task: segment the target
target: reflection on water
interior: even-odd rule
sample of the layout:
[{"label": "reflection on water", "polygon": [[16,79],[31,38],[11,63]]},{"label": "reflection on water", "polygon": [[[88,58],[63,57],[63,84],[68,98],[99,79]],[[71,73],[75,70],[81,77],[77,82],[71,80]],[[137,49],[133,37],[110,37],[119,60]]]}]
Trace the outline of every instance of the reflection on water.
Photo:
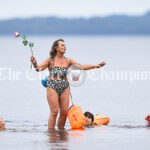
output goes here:
[{"label": "reflection on water", "polygon": [[66,129],[62,130],[49,130],[47,133],[48,137],[48,141],[50,145],[51,149],[70,149],[70,145],[72,148],[76,145],[72,144],[73,141],[80,142],[82,141],[81,138],[82,137],[84,136],[83,130],[84,131],[86,130],[83,128],[80,129],[74,129],[64,130]]},{"label": "reflection on water", "polygon": [[[80,129],[71,129],[71,130],[69,130],[70,132],[69,132],[69,136],[75,136],[76,137],[76,136],[83,136],[84,135],[83,132],[80,132],[80,131],[84,131],[85,130],[85,128],[80,128]],[[74,132],[75,131],[75,132]],[[79,131],[79,132],[78,132]]]},{"label": "reflection on water", "polygon": [[48,142],[49,140],[51,150],[55,150],[53,149],[58,150],[62,149],[64,150],[68,150],[68,142],[69,144],[68,132],[65,130],[49,130],[47,136],[48,134]]},{"label": "reflection on water", "polygon": [[68,148],[69,139],[68,136],[69,135],[67,131],[65,130],[49,130],[47,135],[48,135],[49,142],[51,145],[50,144],[51,149],[62,149],[67,150]]},{"label": "reflection on water", "polygon": [[67,131],[65,130],[50,130],[48,133],[49,138],[49,142],[51,143],[55,143],[68,142],[68,135],[69,135]]},{"label": "reflection on water", "polygon": [[[114,146],[116,140],[120,142],[121,144],[122,140],[127,140],[129,143],[132,137],[136,138],[139,143],[139,140],[145,141],[145,138],[146,134],[149,138],[150,136],[148,131],[150,127],[140,124],[136,125],[132,124],[118,124],[116,123],[105,126],[94,126],[88,127],[81,129],[70,129],[69,130],[70,126],[68,126],[67,130],[47,130],[47,126],[43,124],[36,124],[32,122],[23,122],[7,121],[7,127],[5,131],[0,133],[4,135],[4,136],[0,138],[1,141],[0,146],[7,145],[9,141],[5,140],[10,136],[15,138],[10,139],[9,142],[18,146],[19,143],[19,148],[25,150],[25,149],[32,150],[34,146],[35,147],[39,149],[36,150],[44,149],[42,150],[58,150],[62,149],[67,150],[72,149],[98,149],[99,146],[103,148],[107,147],[108,149],[107,142],[108,142],[108,140],[110,145]],[[134,146],[134,142],[132,146],[133,148]],[[141,133],[145,133],[143,134],[141,136]],[[5,150],[9,150],[9,148]],[[149,144],[146,145],[149,146]],[[119,135],[119,140],[118,138]],[[17,142],[19,141],[20,143]],[[92,142],[92,147],[91,145]]]}]

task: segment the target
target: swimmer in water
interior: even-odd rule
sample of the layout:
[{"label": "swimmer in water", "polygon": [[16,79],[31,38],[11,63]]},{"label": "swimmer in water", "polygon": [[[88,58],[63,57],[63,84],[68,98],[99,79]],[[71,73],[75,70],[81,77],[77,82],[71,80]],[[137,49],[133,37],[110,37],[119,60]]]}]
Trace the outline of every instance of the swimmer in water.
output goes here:
[{"label": "swimmer in water", "polygon": [[5,123],[1,117],[0,119],[0,130],[4,130],[5,128]]},{"label": "swimmer in water", "polygon": [[85,112],[84,115],[86,120],[85,127],[89,127],[93,125],[94,117],[94,115],[93,114],[89,112]]}]

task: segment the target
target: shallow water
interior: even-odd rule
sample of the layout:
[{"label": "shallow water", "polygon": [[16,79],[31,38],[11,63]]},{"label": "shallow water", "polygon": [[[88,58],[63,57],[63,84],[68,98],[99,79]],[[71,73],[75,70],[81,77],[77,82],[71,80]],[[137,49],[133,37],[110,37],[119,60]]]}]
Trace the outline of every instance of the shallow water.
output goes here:
[{"label": "shallow water", "polygon": [[6,121],[7,125],[7,129],[5,131],[1,131],[0,134],[0,141],[1,149],[18,149],[16,150],[23,149],[40,149],[77,149],[101,149],[99,148],[106,149],[139,149],[139,150],[143,148],[147,150],[149,146],[150,128],[144,125],[119,125],[115,124],[106,126],[95,126],[90,128],[86,128],[83,130],[71,130],[68,123],[66,126],[69,129],[63,130],[50,131],[46,130],[47,126],[48,125],[37,123],[39,122],[12,122]]},{"label": "shallow water", "polygon": [[[0,76],[0,116],[3,117],[6,124],[6,130],[0,132],[0,149],[5,150],[13,149],[18,150],[30,150],[37,149],[35,150],[66,149],[105,149],[118,150],[122,149],[127,150],[131,149],[139,150],[143,149],[148,150],[150,146],[150,128],[146,124],[144,119],[146,115],[150,113],[149,106],[149,101],[150,95],[149,91],[150,85],[148,79],[144,80],[140,79],[132,80],[103,80],[99,78],[101,75],[100,69],[86,72],[86,80],[80,87],[71,87],[74,102],[82,107],[83,111],[91,111],[94,115],[99,114],[105,115],[111,118],[110,124],[106,126],[97,126],[90,128],[86,128],[83,130],[71,130],[68,120],[65,126],[66,130],[47,131],[47,120],[49,113],[49,109],[46,98],[46,89],[41,84],[39,77],[39,73],[32,71],[33,75],[32,81],[28,73],[30,70],[30,52],[28,48],[23,46],[20,39],[15,39],[12,37],[0,37],[0,45],[1,49],[0,62],[0,68],[4,69]],[[149,72],[150,61],[149,58],[149,45],[150,37],[123,37],[119,36],[115,37],[96,36],[90,37],[82,36],[78,37],[66,36],[65,39],[67,46],[67,52],[66,56],[72,58],[81,63],[95,64],[104,60],[108,63],[103,69],[105,71],[121,71],[132,72],[139,71],[139,73],[144,72]],[[48,57],[50,46],[54,40],[61,37],[32,37],[29,39],[35,43],[34,54],[40,64],[45,58]],[[19,80],[13,78],[16,72],[20,72]],[[45,71],[40,75],[44,76],[49,73]]]}]

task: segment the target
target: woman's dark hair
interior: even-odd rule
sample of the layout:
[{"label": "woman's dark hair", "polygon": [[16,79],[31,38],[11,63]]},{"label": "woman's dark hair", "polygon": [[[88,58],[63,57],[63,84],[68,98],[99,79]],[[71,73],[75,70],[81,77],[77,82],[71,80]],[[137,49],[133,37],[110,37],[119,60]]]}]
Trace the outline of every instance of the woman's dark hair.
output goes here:
[{"label": "woman's dark hair", "polygon": [[53,45],[52,45],[50,53],[50,57],[53,58],[55,57],[57,52],[56,49],[58,47],[59,41],[65,42],[64,41],[63,39],[59,39],[55,41],[54,41]]},{"label": "woman's dark hair", "polygon": [[91,118],[93,124],[94,119],[94,115],[93,114],[89,112],[85,112],[84,115],[86,117]]}]

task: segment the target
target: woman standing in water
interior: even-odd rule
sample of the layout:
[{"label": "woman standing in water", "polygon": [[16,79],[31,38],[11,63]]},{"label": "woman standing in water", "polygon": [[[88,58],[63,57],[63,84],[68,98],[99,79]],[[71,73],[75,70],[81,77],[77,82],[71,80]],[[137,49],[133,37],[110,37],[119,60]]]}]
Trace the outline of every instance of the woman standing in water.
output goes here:
[{"label": "woman standing in water", "polygon": [[[36,60],[34,56],[31,56],[31,60],[33,64],[36,71],[41,71],[47,68],[48,68],[50,73],[49,78],[46,85],[47,89],[47,98],[50,109],[50,114],[48,122],[48,129],[54,129],[55,127],[58,111],[60,108],[60,115],[58,120],[57,125],[59,129],[64,129],[65,123],[66,121],[69,104],[69,96],[70,90],[69,83],[66,77],[68,67],[74,64],[78,64],[79,63],[70,58],[63,57],[66,51],[66,46],[63,39],[59,39],[55,41],[54,40],[50,53],[50,57],[45,60],[44,62],[39,65],[38,65]],[[105,62],[101,62],[100,64],[95,65],[79,64],[83,67],[84,70],[86,70],[103,67],[105,64]]]}]

